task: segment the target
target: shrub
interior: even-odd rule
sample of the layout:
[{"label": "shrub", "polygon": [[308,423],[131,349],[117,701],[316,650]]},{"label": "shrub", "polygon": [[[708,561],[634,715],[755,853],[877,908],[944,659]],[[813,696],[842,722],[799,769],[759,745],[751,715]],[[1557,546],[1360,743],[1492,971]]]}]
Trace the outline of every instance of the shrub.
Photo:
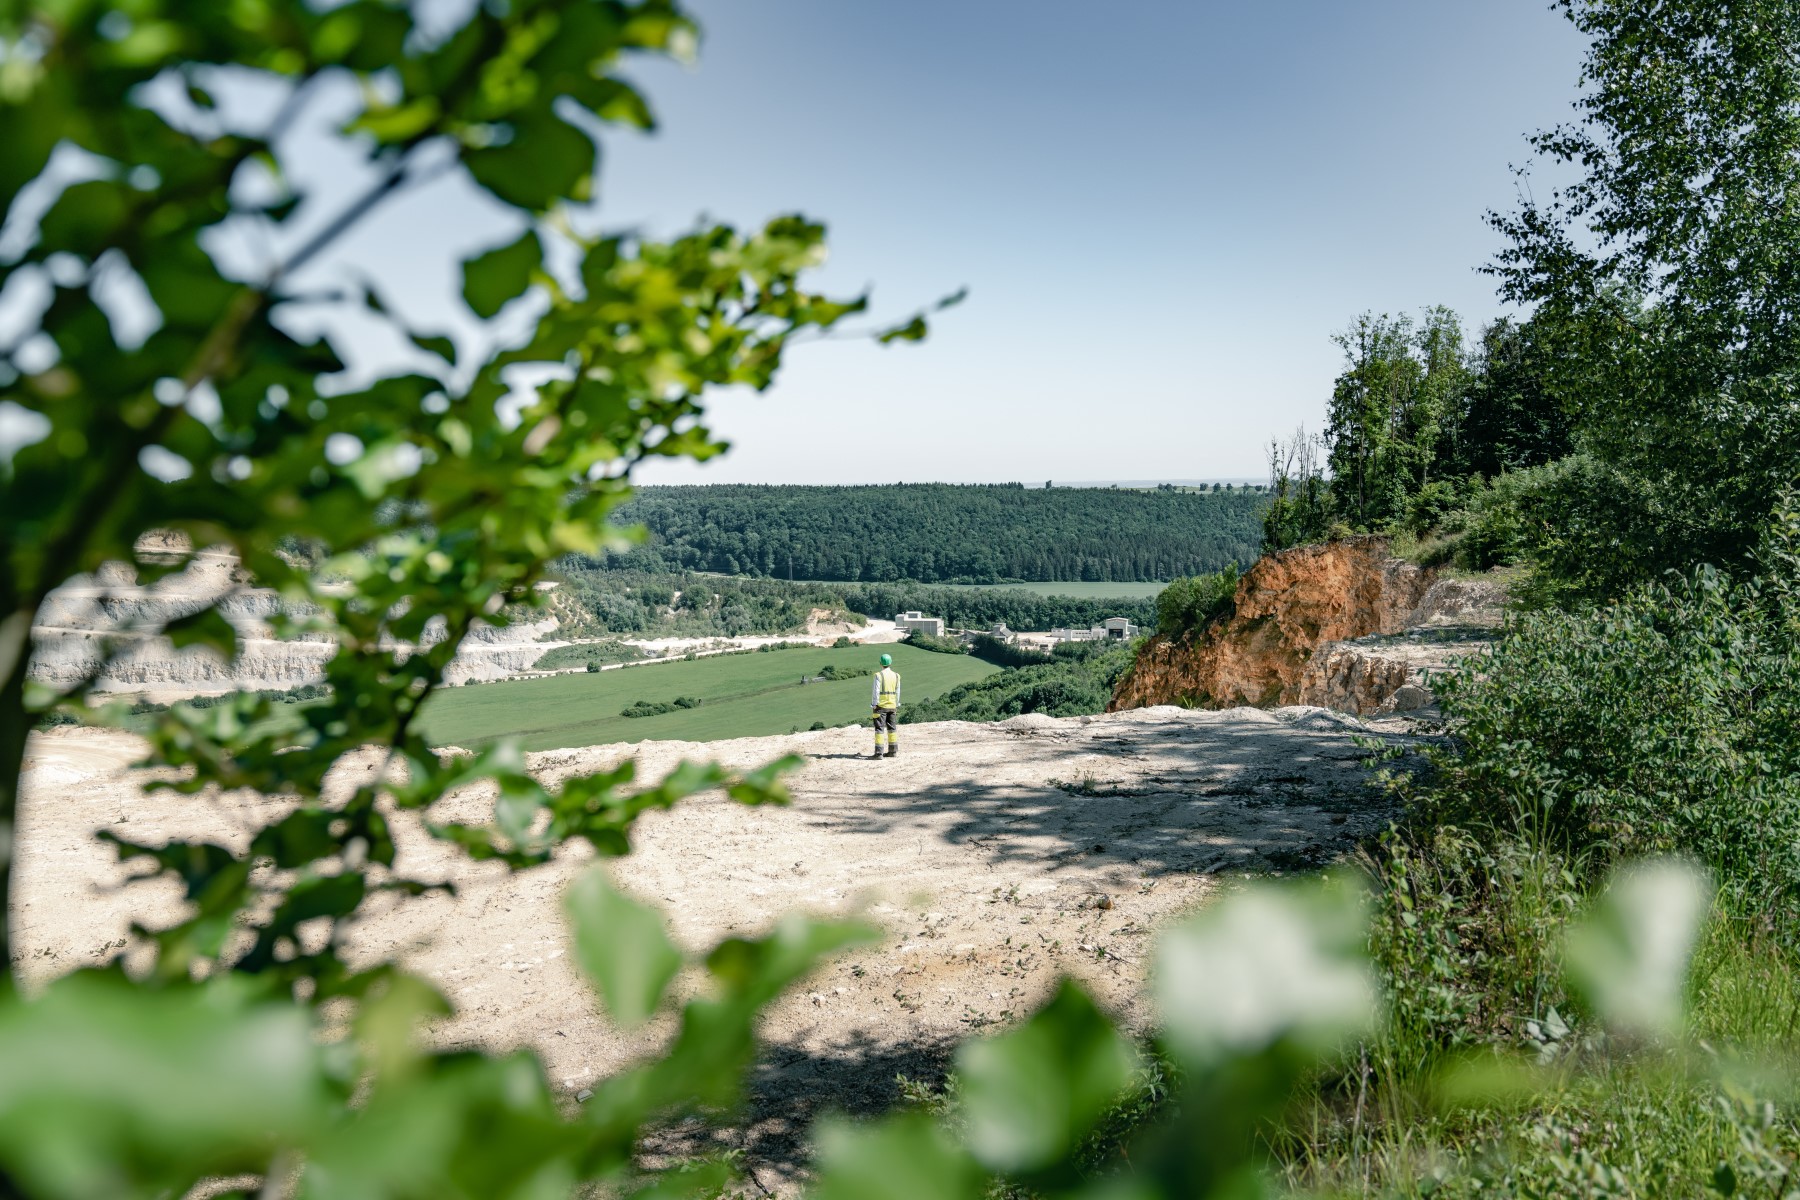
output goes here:
[{"label": "shrub", "polygon": [[661,715],[683,709],[690,709],[700,707],[704,701],[700,698],[683,696],[667,702],[652,702],[641,699],[621,710],[621,716],[628,718],[640,718]]},{"label": "shrub", "polygon": [[1049,658],[1040,656],[1029,665],[1003,670],[984,679],[957,686],[940,697],[913,705],[901,712],[903,724],[948,720],[991,721],[1028,713],[1042,713],[1052,716],[1076,716],[1104,712],[1111,699],[1115,683],[1132,661],[1132,648],[1118,642],[1087,643],[1097,650],[1077,657]]},{"label": "shrub", "polygon": [[984,634],[975,637],[966,651],[977,658],[1004,668],[1016,668],[1042,664],[1050,659],[1048,654],[1003,641]]},{"label": "shrub", "polygon": [[1636,589],[1617,603],[1584,611],[1530,613],[1516,619],[1479,671],[1447,677],[1438,692],[1452,720],[1459,750],[1433,753],[1440,777],[1423,799],[1436,819],[1461,823],[1506,823],[1531,831],[1538,842],[1599,866],[1622,855],[1679,850],[1705,858],[1742,902],[1753,907],[1765,900],[1800,910],[1800,638],[1771,593],[1772,580],[1734,584],[1703,566],[1685,577]]},{"label": "shrub", "polygon": [[914,630],[905,640],[905,644],[930,652],[950,654],[964,654],[968,652],[961,641],[953,637],[939,637]]},{"label": "shrub", "polygon": [[1168,637],[1181,637],[1198,631],[1215,619],[1228,614],[1239,578],[1239,572],[1234,564],[1215,574],[1176,579],[1161,591],[1156,598],[1157,632]]}]

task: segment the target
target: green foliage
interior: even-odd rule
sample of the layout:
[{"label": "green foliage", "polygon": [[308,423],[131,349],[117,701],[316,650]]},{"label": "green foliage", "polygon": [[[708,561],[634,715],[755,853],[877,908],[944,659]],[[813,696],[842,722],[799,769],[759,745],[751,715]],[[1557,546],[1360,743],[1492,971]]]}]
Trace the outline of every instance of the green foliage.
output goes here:
[{"label": "green foliage", "polygon": [[699,708],[703,702],[701,698],[685,696],[675,696],[671,701],[655,702],[638,699],[620,711],[620,715],[626,718],[634,719],[661,715],[679,710]]},{"label": "green foliage", "polygon": [[717,635],[734,637],[805,633],[814,610],[823,609],[830,620],[858,620],[845,610],[842,597],[824,588],[766,580],[739,579],[693,574],[664,574],[598,568],[573,555],[556,564],[559,587],[547,602],[559,622],[558,637],[597,637],[608,634],[625,634],[644,638]]},{"label": "green foliage", "polygon": [[1212,575],[1174,580],[1156,597],[1157,633],[1167,637],[1183,637],[1196,633],[1216,619],[1229,615],[1239,580],[1238,570],[1233,566]]},{"label": "green foliage", "polygon": [[1500,318],[1484,328],[1452,426],[1448,470],[1459,475],[1473,474],[1485,478],[1551,463],[1572,451],[1573,428],[1570,414],[1550,382],[1560,367],[1555,358],[1558,339],[1552,321],[1548,318],[1521,322],[1512,318]]},{"label": "green foliage", "polygon": [[1449,309],[1427,308],[1417,326],[1407,317],[1363,315],[1335,339],[1345,354],[1345,368],[1336,381],[1328,412],[1327,440],[1334,512],[1357,530],[1375,530],[1401,517],[1406,497],[1430,483],[1442,461],[1459,398],[1468,385],[1468,369],[1459,319]]},{"label": "green foliage", "polygon": [[1247,491],[1204,493],[1069,488],[1027,489],[1014,485],[909,484],[850,487],[726,485],[644,488],[621,513],[621,519],[642,522],[650,533],[645,545],[619,555],[616,563],[649,570],[681,570],[816,580],[989,583],[1015,579],[1156,580],[1216,569],[1254,558],[1264,498]]},{"label": "green foliage", "polygon": [[1025,590],[978,588],[965,589],[905,584],[832,585],[847,607],[868,616],[890,619],[897,613],[911,611],[946,614],[948,624],[961,628],[988,628],[1000,622],[1017,631],[1045,631],[1055,628],[1088,628],[1112,617],[1126,617],[1138,625],[1152,624],[1154,613],[1152,600],[1062,595],[1042,595]]},{"label": "green foliage", "polygon": [[624,896],[611,885],[602,868],[593,868],[581,875],[570,888],[566,900],[579,961],[587,975],[596,982],[611,1018],[624,1028],[634,1028],[659,1009],[667,988],[682,964],[682,956],[663,929],[661,914]]},{"label": "green foliage", "polygon": [[1320,460],[1325,441],[1317,435],[1308,435],[1303,427],[1284,443],[1278,439],[1272,440],[1269,448],[1270,482],[1270,504],[1264,515],[1262,552],[1266,554],[1325,539],[1330,531],[1331,515],[1329,486],[1323,476]]},{"label": "green foliage", "polygon": [[1585,4],[1562,0],[1557,6],[1588,43],[1575,120],[1533,136],[1537,153],[1568,174],[1568,183],[1489,220],[1508,242],[1492,267],[1505,298],[1534,306],[1553,337],[1546,346],[1553,390],[1574,421],[1576,445],[1615,475],[1634,502],[1609,504],[1582,514],[1605,527],[1589,544],[1623,546],[1634,570],[1590,577],[1587,595],[1607,600],[1632,583],[1705,561],[1734,572],[1748,570],[1773,497],[1792,483],[1800,435],[1794,389],[1800,358],[1800,282],[1790,268],[1800,250],[1800,27],[1787,0],[1722,6],[1690,0],[1654,6],[1632,0]]},{"label": "green foliage", "polygon": [[1541,829],[1545,843],[1598,865],[1618,855],[1678,850],[1698,855],[1716,871],[1732,904],[1792,913],[1800,899],[1800,724],[1800,641],[1763,583],[1732,584],[1707,567],[1684,578],[1641,587],[1611,606],[1579,612],[1544,611],[1521,616],[1476,673],[1447,677],[1441,683],[1442,701],[1457,720],[1458,750],[1436,755],[1444,782],[1431,790],[1433,810],[1456,822],[1497,822]]},{"label": "green foliage", "polygon": [[[281,802],[233,843],[110,841],[123,861],[176,884],[188,903],[170,925],[135,928],[136,954],[23,999],[13,986],[10,922],[0,924],[0,1044],[10,1067],[0,1085],[0,1192],[44,1196],[183,1195],[204,1177],[249,1173],[300,1196],[541,1196],[624,1175],[647,1119],[731,1102],[753,1053],[757,1011],[823,954],[868,936],[861,927],[788,920],[763,941],[728,940],[707,956],[708,994],[686,1006],[666,1054],[605,1082],[579,1118],[560,1113],[534,1060],[418,1051],[415,1026],[448,1010],[442,998],[381,960],[346,961],[341,938],[372,896],[400,902],[438,886],[397,872],[392,814],[417,813],[425,832],[471,857],[525,870],[579,838],[603,856],[626,853],[635,816],[711,789],[748,804],[782,802],[786,760],[745,774],[692,763],[645,787],[629,765],[543,788],[511,742],[439,759],[417,720],[474,623],[505,624],[546,601],[534,588],[559,557],[613,545],[631,466],[647,457],[708,457],[721,449],[702,419],[709,389],[769,386],[794,335],[837,328],[864,305],[811,292],[803,276],[824,259],[823,228],[793,215],[750,231],[708,226],[669,241],[582,231],[571,210],[591,199],[596,129],[650,124],[647,106],[621,72],[628,57],[683,52],[695,29],[668,0],[555,0],[437,10],[373,2],[0,6],[0,207],[18,238],[0,265],[0,292],[45,288],[50,304],[14,310],[0,345],[0,388],[40,435],[0,461],[0,906],[5,914],[25,732],[54,706],[78,710],[93,684],[27,694],[28,628],[47,594],[74,575],[122,560],[147,580],[185,565],[190,552],[137,554],[146,531],[233,550],[247,574],[284,598],[268,625],[278,639],[320,634],[337,649],[309,702],[247,693],[136,713],[162,791],[257,790]],[[409,323],[366,287],[364,319],[425,349],[432,364],[412,375],[352,373],[312,330],[343,294],[317,278],[324,256],[386,199],[447,171],[512,210],[507,244],[464,265],[464,297],[481,316],[529,290],[542,302],[536,322],[479,358]],[[583,890],[576,907],[632,933],[616,950],[582,939],[615,1013],[643,1016],[669,970],[641,912]],[[313,195],[295,191],[292,127],[320,127],[339,166]],[[238,635],[215,607],[202,606],[167,631],[232,657]],[[449,790],[491,787],[491,822],[434,820],[430,807]],[[387,765],[345,796],[324,789],[344,754],[374,746]],[[252,272],[223,270],[209,252],[246,235],[272,251]],[[143,293],[147,332],[116,324],[105,291],[117,282]],[[72,183],[51,154],[80,154],[90,178]],[[514,405],[516,370],[546,380]]]},{"label": "green foliage", "polygon": [[938,637],[914,629],[905,640],[905,644],[934,653],[953,654],[965,654],[968,650],[958,638],[948,636]]},{"label": "green foliage", "polygon": [[609,664],[643,661],[647,656],[642,649],[615,639],[602,639],[597,641],[576,643],[555,647],[547,651],[532,664],[532,669],[541,671],[584,666],[592,671]]},{"label": "green foliage", "polygon": [[1129,667],[1134,653],[1130,645],[1110,641],[1087,644],[1095,649],[1053,655],[1049,661],[1011,668],[953,688],[934,699],[907,705],[900,716],[903,723],[955,720],[992,721],[1027,713],[1042,713],[1052,716],[1077,716],[1107,711],[1117,681]]},{"label": "green foliage", "polygon": [[967,652],[981,660],[1005,668],[1015,668],[1031,666],[1047,662],[1050,656],[1044,652],[999,639],[987,634],[981,634],[972,639]]}]

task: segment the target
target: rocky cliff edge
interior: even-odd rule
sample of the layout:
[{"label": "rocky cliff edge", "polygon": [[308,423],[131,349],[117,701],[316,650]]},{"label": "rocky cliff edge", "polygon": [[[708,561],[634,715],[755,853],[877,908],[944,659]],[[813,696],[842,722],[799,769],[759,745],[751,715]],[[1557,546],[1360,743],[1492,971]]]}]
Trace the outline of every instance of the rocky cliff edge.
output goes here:
[{"label": "rocky cliff edge", "polygon": [[1110,712],[1169,703],[1195,707],[1317,705],[1365,716],[1422,712],[1432,707],[1431,680],[1464,657],[1484,652],[1500,619],[1505,589],[1492,578],[1447,578],[1393,556],[1385,538],[1366,537],[1295,548],[1264,557],[1241,578],[1228,613],[1187,636],[1153,636],[1116,689]]}]

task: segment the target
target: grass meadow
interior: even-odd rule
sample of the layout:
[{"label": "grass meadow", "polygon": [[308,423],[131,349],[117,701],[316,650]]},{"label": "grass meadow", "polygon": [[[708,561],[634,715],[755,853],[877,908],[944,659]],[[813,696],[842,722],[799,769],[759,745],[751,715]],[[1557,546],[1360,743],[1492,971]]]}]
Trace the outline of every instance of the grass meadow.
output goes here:
[{"label": "grass meadow", "polygon": [[[820,722],[832,727],[867,720],[870,683],[868,677],[801,685],[801,676],[817,676],[823,667],[874,669],[882,649],[892,653],[903,680],[903,702],[915,703],[994,672],[996,667],[969,656],[933,653],[902,645],[879,647],[816,648],[706,657],[594,672],[468,686],[440,691],[429,699],[420,717],[424,734],[433,744],[475,747],[505,736],[518,736],[527,751],[651,739],[698,741],[785,733]],[[637,719],[620,716],[621,710],[638,701],[667,702],[683,696],[702,698],[702,706]]]}]

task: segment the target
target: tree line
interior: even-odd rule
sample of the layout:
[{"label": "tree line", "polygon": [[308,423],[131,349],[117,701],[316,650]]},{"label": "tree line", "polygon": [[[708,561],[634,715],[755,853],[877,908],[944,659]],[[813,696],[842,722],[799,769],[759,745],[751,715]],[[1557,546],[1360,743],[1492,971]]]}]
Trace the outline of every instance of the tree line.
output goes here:
[{"label": "tree line", "polygon": [[867,582],[986,583],[1020,580],[1150,581],[1208,572],[1257,557],[1265,497],[1250,487],[1191,492],[1110,488],[1026,488],[1016,485],[895,484],[851,487],[728,485],[644,487],[620,511],[620,520],[641,523],[649,533],[645,544],[605,560],[613,565],[660,571],[680,570],[794,579]]}]

